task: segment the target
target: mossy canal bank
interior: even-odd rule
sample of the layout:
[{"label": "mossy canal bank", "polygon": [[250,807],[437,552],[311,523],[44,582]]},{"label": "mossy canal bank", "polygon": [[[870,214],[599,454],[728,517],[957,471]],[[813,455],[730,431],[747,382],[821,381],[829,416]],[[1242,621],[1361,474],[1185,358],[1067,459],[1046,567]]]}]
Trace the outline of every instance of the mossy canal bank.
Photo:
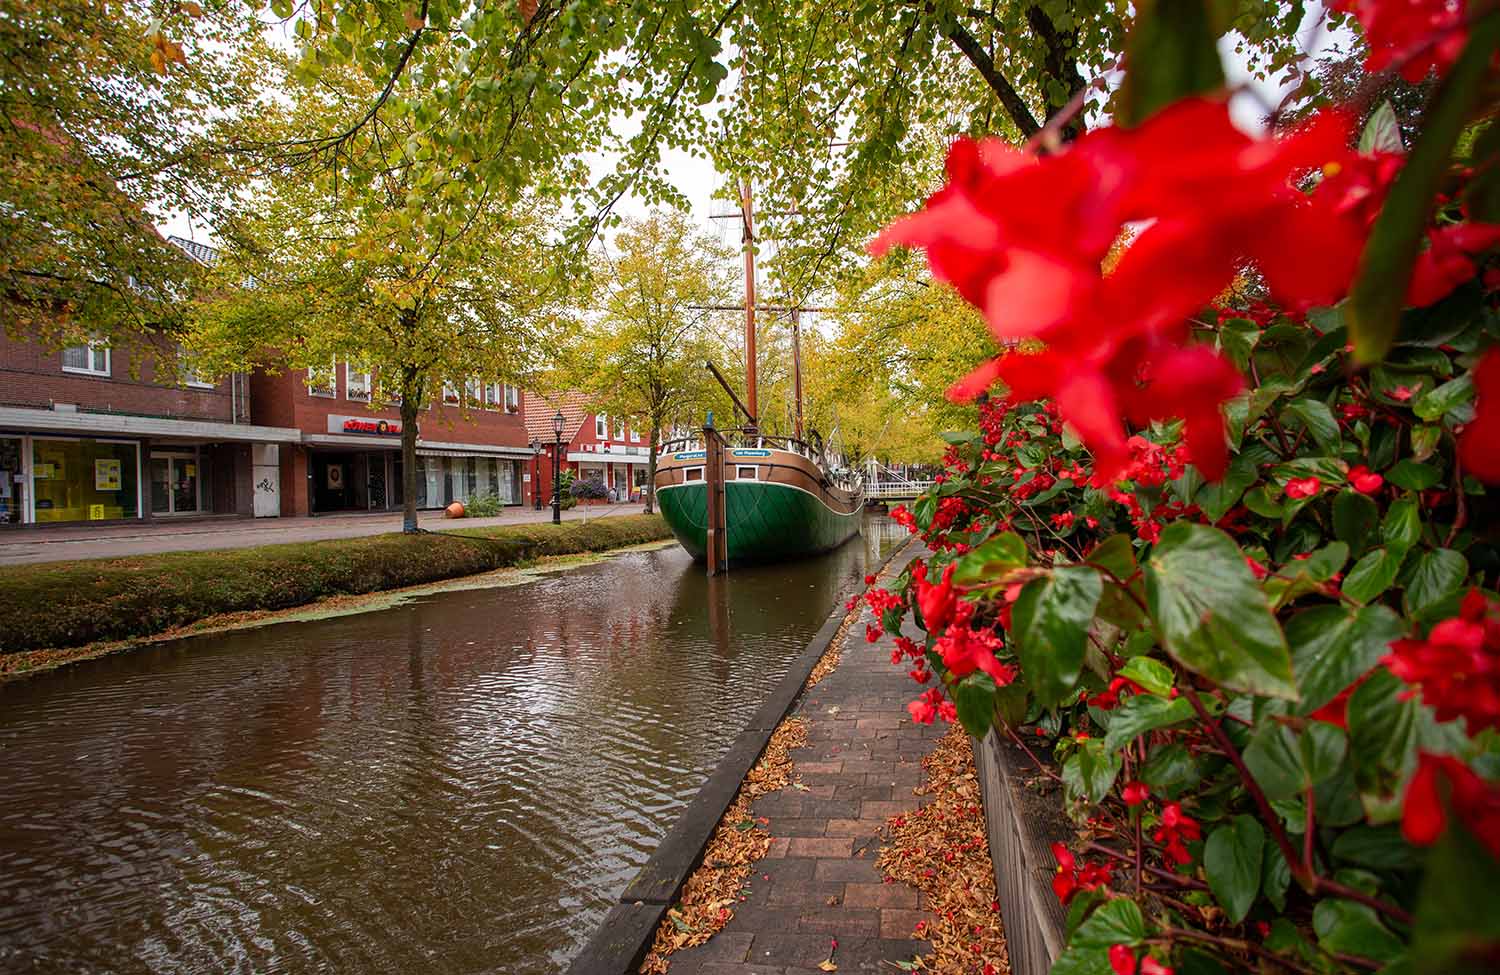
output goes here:
[{"label": "mossy canal bank", "polygon": [[544,558],[610,550],[668,539],[671,532],[658,516],[639,515],[576,523],[509,526],[406,535],[398,534],[257,547],[7,567],[0,575],[0,669],[11,654],[138,640],[164,634],[211,618],[294,609],[325,599],[397,590],[526,564]]}]

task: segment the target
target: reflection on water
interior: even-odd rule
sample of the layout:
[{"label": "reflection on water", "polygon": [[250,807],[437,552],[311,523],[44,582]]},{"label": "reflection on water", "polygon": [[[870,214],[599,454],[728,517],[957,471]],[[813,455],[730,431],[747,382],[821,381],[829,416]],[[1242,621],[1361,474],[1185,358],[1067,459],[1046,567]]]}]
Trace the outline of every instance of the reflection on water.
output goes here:
[{"label": "reflection on water", "polygon": [[379,612],[178,641],[0,687],[0,971],[176,971],[551,972],[563,968],[780,675],[824,619],[835,598],[905,533],[885,519],[870,519],[864,537],[819,560],[741,570],[711,583],[678,548],[631,553],[517,587],[448,592]]}]

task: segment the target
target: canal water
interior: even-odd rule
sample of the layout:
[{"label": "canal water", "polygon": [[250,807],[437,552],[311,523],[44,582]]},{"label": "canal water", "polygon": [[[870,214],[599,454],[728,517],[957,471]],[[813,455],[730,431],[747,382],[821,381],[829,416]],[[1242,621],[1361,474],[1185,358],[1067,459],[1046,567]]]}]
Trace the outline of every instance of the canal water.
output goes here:
[{"label": "canal water", "polygon": [[174,641],[0,686],[0,972],[561,972],[835,602],[906,533],[886,519],[871,517],[863,537],[818,560],[741,570],[711,583],[678,547],[631,553],[513,586],[443,592],[380,611]]}]

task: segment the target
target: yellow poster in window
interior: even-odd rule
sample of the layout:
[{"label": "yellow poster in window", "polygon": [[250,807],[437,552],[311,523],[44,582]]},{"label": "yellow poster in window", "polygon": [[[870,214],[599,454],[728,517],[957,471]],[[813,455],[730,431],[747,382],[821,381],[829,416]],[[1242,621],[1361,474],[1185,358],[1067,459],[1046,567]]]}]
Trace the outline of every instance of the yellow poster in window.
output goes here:
[{"label": "yellow poster in window", "polygon": [[105,506],[101,504],[91,504],[88,509],[90,520],[103,520],[105,517]]},{"label": "yellow poster in window", "polygon": [[95,489],[99,491],[117,491],[121,489],[121,461],[117,459],[99,458],[94,461],[94,475]]}]

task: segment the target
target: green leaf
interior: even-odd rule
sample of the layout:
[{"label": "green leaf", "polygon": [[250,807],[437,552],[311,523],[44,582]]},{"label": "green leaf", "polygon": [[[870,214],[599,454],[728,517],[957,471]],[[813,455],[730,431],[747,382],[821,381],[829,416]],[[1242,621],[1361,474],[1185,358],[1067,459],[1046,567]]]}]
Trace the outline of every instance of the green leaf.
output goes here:
[{"label": "green leaf", "polygon": [[996,684],[989,675],[978,670],[963,677],[954,687],[953,695],[959,719],[967,733],[974,738],[983,738],[994,721]]},{"label": "green leaf", "polygon": [[1209,835],[1204,852],[1204,867],[1208,883],[1231,923],[1238,923],[1246,917],[1261,888],[1262,855],[1265,842],[1264,829],[1253,817],[1241,814],[1228,824],[1218,827]]},{"label": "green leaf", "polygon": [[1192,719],[1194,715],[1193,708],[1185,698],[1170,699],[1149,694],[1134,694],[1112,712],[1105,740],[1105,748],[1112,751],[1123,747],[1145,732]]},{"label": "green leaf", "polygon": [[1386,471],[1385,476],[1388,481],[1408,490],[1421,491],[1432,487],[1440,481],[1441,473],[1436,466],[1419,462],[1409,459],[1403,459]]},{"label": "green leaf", "polygon": [[1250,319],[1235,318],[1221,322],[1218,333],[1218,339],[1221,350],[1229,357],[1239,371],[1247,373],[1250,355],[1261,335],[1260,326]]},{"label": "green leaf", "polygon": [[1138,906],[1131,900],[1124,898],[1115,898],[1103,904],[1089,916],[1070,939],[1069,945],[1084,948],[1107,948],[1116,944],[1135,945],[1145,939],[1147,933],[1144,919]]},{"label": "green leaf", "polygon": [[[1434,453],[1441,440],[1442,428],[1436,424],[1415,426],[1410,432],[1411,449],[1414,461],[1424,461]],[[1434,479],[1432,483],[1436,483],[1437,473],[1434,469],[1433,473]]]},{"label": "green leaf", "polygon": [[1154,791],[1172,798],[1193,787],[1202,779],[1202,773],[1197,760],[1185,746],[1176,741],[1155,747],[1140,770],[1139,776],[1141,780],[1151,786]]},{"label": "green leaf", "polygon": [[1165,664],[1146,656],[1139,656],[1130,658],[1118,672],[1118,676],[1124,677],[1134,682],[1150,693],[1164,696],[1168,695],[1175,681],[1171,669]]},{"label": "green leaf", "polygon": [[1414,870],[1421,866],[1422,859],[1417,850],[1405,840],[1397,826],[1391,825],[1377,827],[1361,825],[1341,832],[1334,841],[1331,852],[1336,859],[1379,871],[1399,871]]},{"label": "green leaf", "polygon": [[1339,539],[1347,543],[1354,552],[1361,552],[1376,541],[1375,531],[1379,521],[1379,508],[1372,498],[1353,490],[1344,490],[1335,498],[1333,506],[1333,522],[1335,534]]},{"label": "green leaf", "polygon": [[1473,22],[1463,53],[1433,94],[1417,141],[1387,196],[1360,259],[1358,273],[1346,313],[1357,361],[1367,364],[1381,360],[1393,342],[1415,262],[1431,218],[1434,200],[1448,168],[1455,144],[1484,91],[1483,80],[1500,39],[1500,14],[1490,13]]},{"label": "green leaf", "polygon": [[1055,568],[1047,577],[1032,581],[1024,587],[1012,610],[1012,637],[1028,687],[1043,708],[1063,701],[1075,689],[1084,658],[1088,631],[1104,587],[1097,570],[1082,565]]},{"label": "green leaf", "polygon": [[1413,404],[1413,410],[1422,420],[1431,421],[1439,419],[1449,411],[1471,400],[1474,395],[1474,388],[1471,374],[1466,373],[1420,395]]},{"label": "green leaf", "polygon": [[1380,152],[1403,153],[1405,149],[1401,135],[1400,124],[1390,101],[1386,100],[1382,102],[1366,123],[1359,140],[1359,152],[1364,153]]},{"label": "green leaf", "polygon": [[1457,593],[1463,586],[1469,571],[1468,561],[1462,554],[1454,550],[1445,548],[1423,552],[1418,558],[1404,591],[1404,604],[1408,614],[1417,615]]},{"label": "green leaf", "polygon": [[1467,212],[1473,221],[1500,222],[1500,164],[1500,124],[1492,122],[1483,128],[1474,141],[1471,165],[1475,172],[1474,178],[1468,182],[1464,189]]},{"label": "green leaf", "polygon": [[961,585],[970,586],[996,579],[1010,571],[1027,566],[1027,556],[1024,541],[1016,533],[1006,532],[992,538],[970,551],[957,561],[952,581]]},{"label": "green leaf", "polygon": [[1093,804],[1098,804],[1107,796],[1122,766],[1120,754],[1106,750],[1101,739],[1088,739],[1081,743],[1076,751],[1063,763],[1062,776],[1065,788],[1070,798],[1084,798]]},{"label": "green leaf", "polygon": [[1386,549],[1393,553],[1399,553],[1403,556],[1420,538],[1421,532],[1420,512],[1416,500],[1411,498],[1403,498],[1390,505],[1382,525],[1382,538]]},{"label": "green leaf", "polygon": [[1286,895],[1291,883],[1291,871],[1284,856],[1274,844],[1267,844],[1262,859],[1262,874],[1261,885],[1263,893],[1278,912],[1284,911]]},{"label": "green leaf", "polygon": [[1395,581],[1404,558],[1404,553],[1392,553],[1384,548],[1378,548],[1364,555],[1354,566],[1345,578],[1342,589],[1344,594],[1359,603],[1368,603],[1386,590]]},{"label": "green leaf", "polygon": [[1279,722],[1267,721],[1256,730],[1242,757],[1269,800],[1293,799],[1336,773],[1347,749],[1347,740],[1341,730],[1327,723],[1315,721],[1308,722],[1300,733]]},{"label": "green leaf", "polygon": [[1316,443],[1325,450],[1336,451],[1341,441],[1339,425],[1327,404],[1315,399],[1303,398],[1289,403],[1285,409],[1289,413],[1298,418]]},{"label": "green leaf", "polygon": [[1104,540],[1089,551],[1085,559],[1085,564],[1096,566],[1105,570],[1121,581],[1129,580],[1137,571],[1137,564],[1132,543],[1129,536],[1123,533],[1117,533]]},{"label": "green leaf", "polygon": [[1210,521],[1216,522],[1238,503],[1247,488],[1255,484],[1260,477],[1252,458],[1242,455],[1235,458],[1220,481],[1203,485],[1197,492],[1194,500]]},{"label": "green leaf", "polygon": [[1412,939],[1412,955],[1422,960],[1422,975],[1477,975],[1494,973],[1493,961],[1500,953],[1500,862],[1463,827],[1449,827],[1428,857],[1419,897]]},{"label": "green leaf", "polygon": [[1355,610],[1339,605],[1324,605],[1301,611],[1287,621],[1285,632],[1293,654],[1301,697],[1297,709],[1300,714],[1308,714],[1323,706],[1375,666],[1388,651],[1389,643],[1405,634],[1403,623],[1394,611],[1382,605],[1368,606]]},{"label": "green leaf", "polygon": [[1124,126],[1138,125],[1157,111],[1185,96],[1217,91],[1225,85],[1224,75],[1216,45],[1219,33],[1212,24],[1209,5],[1201,0],[1145,0],[1137,5],[1135,18],[1125,46],[1126,75],[1118,104],[1117,120]]},{"label": "green leaf", "polygon": [[1167,528],[1154,548],[1145,568],[1147,602],[1168,653],[1182,666],[1234,690],[1274,697],[1293,698],[1296,693],[1289,649],[1265,597],[1235,543],[1223,531],[1179,520]]},{"label": "green leaf", "polygon": [[1340,899],[1326,899],[1319,902],[1314,909],[1313,924],[1321,947],[1328,951],[1361,956],[1379,961],[1391,961],[1403,951],[1405,945],[1380,919],[1372,909],[1362,904]]}]

